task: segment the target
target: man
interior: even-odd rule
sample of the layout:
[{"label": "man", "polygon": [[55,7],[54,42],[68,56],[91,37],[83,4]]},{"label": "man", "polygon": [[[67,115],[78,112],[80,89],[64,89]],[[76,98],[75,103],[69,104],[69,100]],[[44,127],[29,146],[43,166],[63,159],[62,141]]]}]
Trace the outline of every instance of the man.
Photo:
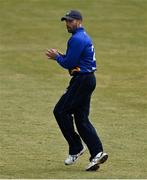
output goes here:
[{"label": "man", "polygon": [[[107,160],[108,156],[103,150],[102,144],[99,138],[95,129],[89,120],[88,115],[89,117],[90,102],[91,96],[96,86],[96,81],[94,73],[96,69],[96,61],[95,56],[94,47],[90,38],[82,26],[82,16],[80,12],[75,10],[71,10],[71,11],[61,18],[61,21],[65,21],[68,32],[73,34],[72,35],[68,42],[67,47],[67,52],[63,55],[57,51],[59,50],[53,49],[47,50],[46,54],[49,59],[55,60],[58,64],[64,68],[69,70],[69,72],[72,77],[66,92],[60,99],[56,105],[54,109],[54,115],[61,130],[64,136],[68,143],[69,147],[69,155],[65,161],[65,165],[70,165],[76,162],[78,159],[84,152],[86,148],[82,145],[82,139],[87,146],[91,156],[89,165],[86,167],[86,171],[96,171],[99,167],[99,165],[103,163]],[[78,133],[76,132],[74,127],[74,123],[75,123]]]}]

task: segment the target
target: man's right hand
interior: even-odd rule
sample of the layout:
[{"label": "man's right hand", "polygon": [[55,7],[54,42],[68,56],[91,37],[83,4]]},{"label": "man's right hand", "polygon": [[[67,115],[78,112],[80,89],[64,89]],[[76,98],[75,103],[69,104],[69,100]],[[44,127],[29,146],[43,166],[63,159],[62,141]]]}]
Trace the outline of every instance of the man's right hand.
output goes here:
[{"label": "man's right hand", "polygon": [[50,50],[47,50],[46,54],[48,58],[48,59],[52,59],[55,60],[55,57],[60,54],[58,52],[56,49],[51,48]]}]

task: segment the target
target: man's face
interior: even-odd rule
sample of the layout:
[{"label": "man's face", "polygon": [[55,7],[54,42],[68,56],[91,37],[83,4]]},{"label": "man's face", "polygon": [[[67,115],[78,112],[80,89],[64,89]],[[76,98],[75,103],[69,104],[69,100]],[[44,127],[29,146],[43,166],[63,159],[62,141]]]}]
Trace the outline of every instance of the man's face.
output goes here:
[{"label": "man's face", "polygon": [[77,20],[75,19],[73,20],[66,20],[66,26],[69,33],[73,33],[80,25],[81,24],[81,20]]}]

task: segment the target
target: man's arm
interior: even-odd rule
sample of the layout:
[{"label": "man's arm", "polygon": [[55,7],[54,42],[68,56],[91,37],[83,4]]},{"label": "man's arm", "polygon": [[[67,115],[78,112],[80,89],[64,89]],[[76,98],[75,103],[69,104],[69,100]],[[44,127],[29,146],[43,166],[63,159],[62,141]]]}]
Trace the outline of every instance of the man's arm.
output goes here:
[{"label": "man's arm", "polygon": [[53,49],[47,50],[46,54],[49,59],[52,59],[57,61],[63,68],[67,69],[71,69],[77,66],[78,66],[80,57],[84,47],[84,44],[82,40],[78,38],[71,38],[73,39],[69,40],[67,50],[65,55],[61,54],[55,49]]},{"label": "man's arm", "polygon": [[73,38],[69,40],[66,54],[64,56],[56,55],[55,59],[56,59],[59,64],[64,68],[66,69],[70,69],[75,67],[79,65],[79,62],[81,54],[84,48],[84,43],[81,39],[77,38]]}]

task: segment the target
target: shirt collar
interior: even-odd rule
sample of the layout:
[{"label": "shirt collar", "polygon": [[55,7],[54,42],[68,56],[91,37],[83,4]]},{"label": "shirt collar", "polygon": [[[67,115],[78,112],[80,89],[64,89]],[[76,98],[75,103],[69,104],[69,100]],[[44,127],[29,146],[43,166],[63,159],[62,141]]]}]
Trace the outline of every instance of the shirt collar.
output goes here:
[{"label": "shirt collar", "polygon": [[71,34],[74,34],[80,31],[84,31],[84,28],[83,27],[79,27]]}]

